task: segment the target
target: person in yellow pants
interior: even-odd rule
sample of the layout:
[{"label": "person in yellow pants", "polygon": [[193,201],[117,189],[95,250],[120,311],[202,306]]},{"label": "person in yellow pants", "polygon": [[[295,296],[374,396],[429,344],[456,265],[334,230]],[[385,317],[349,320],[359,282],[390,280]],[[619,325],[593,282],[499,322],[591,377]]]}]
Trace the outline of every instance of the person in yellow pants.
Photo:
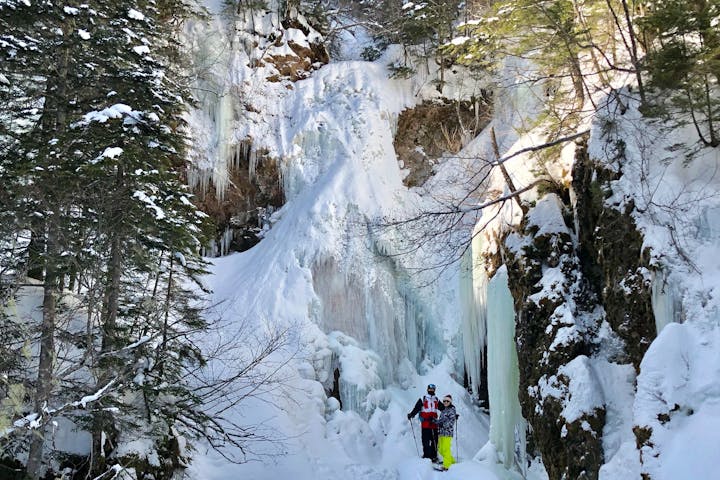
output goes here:
[{"label": "person in yellow pants", "polygon": [[451,453],[452,440],[454,433],[455,423],[459,416],[456,411],[455,407],[452,403],[452,397],[448,394],[442,400],[444,407],[441,411],[437,421],[439,430],[438,445],[438,453],[442,456],[443,462],[443,467],[446,471],[455,461]]}]

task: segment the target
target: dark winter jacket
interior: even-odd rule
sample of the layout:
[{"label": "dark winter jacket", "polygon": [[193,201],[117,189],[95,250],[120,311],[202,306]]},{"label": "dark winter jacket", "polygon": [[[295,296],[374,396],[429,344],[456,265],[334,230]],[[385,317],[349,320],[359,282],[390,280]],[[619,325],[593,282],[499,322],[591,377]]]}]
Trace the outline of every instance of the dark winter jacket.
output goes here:
[{"label": "dark winter jacket", "polygon": [[454,429],[455,423],[458,417],[456,410],[454,405],[449,405],[444,408],[440,413],[439,417],[437,421],[439,428],[439,435],[452,437],[454,434]]}]

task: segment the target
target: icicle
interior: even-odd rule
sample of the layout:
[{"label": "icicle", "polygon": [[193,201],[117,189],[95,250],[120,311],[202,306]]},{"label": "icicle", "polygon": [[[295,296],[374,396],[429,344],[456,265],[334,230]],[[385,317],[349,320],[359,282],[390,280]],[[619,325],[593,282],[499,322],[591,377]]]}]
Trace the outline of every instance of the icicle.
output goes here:
[{"label": "icicle", "polygon": [[416,322],[417,314],[415,307],[415,303],[410,300],[407,295],[403,296],[405,311],[405,327],[406,337],[405,339],[408,351],[408,358],[416,368],[422,360],[421,355],[422,350],[421,345],[420,333]]},{"label": "icicle", "polygon": [[202,247],[201,251],[201,255],[204,257],[208,257],[212,258],[217,256],[217,243],[215,239],[211,239],[206,247]]},{"label": "icicle", "polygon": [[432,321],[432,315],[428,313],[426,306],[418,294],[417,290],[402,280],[398,280],[398,288],[403,301],[404,313],[403,317],[408,359],[418,370],[422,370],[423,363],[429,360],[432,364],[440,361],[445,352],[446,346],[444,341],[438,331],[436,323]]},{"label": "icicle", "polygon": [[483,362],[483,353],[486,343],[486,298],[487,276],[482,258],[482,246],[481,235],[475,235],[471,249],[463,256],[461,268],[461,283],[459,292],[462,308],[462,328],[463,348],[465,360],[465,366],[473,393],[478,396],[482,380],[481,373]]},{"label": "icicle", "polygon": [[254,149],[249,149],[247,157],[248,161],[248,167],[249,177],[251,180],[255,178],[256,174],[257,167],[259,160],[258,152]]},{"label": "icicle", "polygon": [[230,227],[226,227],[225,231],[220,235],[219,239],[214,238],[209,241],[208,245],[202,248],[201,251],[202,256],[207,257],[215,257],[227,255],[230,250],[230,246],[234,238],[234,232]]},{"label": "icicle", "polygon": [[506,266],[502,266],[488,283],[487,288],[487,336],[488,388],[490,408],[490,438],[506,468],[518,467],[523,471],[525,464],[525,421],[522,416],[518,398],[519,380],[519,373],[517,353],[515,341],[515,316],[513,298],[509,289]]},{"label": "icicle", "polygon": [[228,254],[230,250],[230,246],[234,238],[234,234],[233,230],[228,226],[223,233],[220,239],[220,255],[223,256]]},{"label": "icicle", "polygon": [[697,238],[705,240],[715,240],[720,239],[720,208],[716,208],[704,207],[695,222],[697,230]]},{"label": "icicle", "polygon": [[189,186],[205,194],[212,181],[218,200],[223,201],[229,181],[229,175],[236,155],[237,141],[234,137],[236,112],[235,106],[240,104],[232,88],[233,82],[231,78],[233,59],[237,53],[221,22],[213,22],[191,30],[191,40],[194,46],[194,72],[197,76],[195,92],[200,109],[193,114],[198,119],[192,124],[197,130],[198,144],[194,147],[193,162],[188,175]]},{"label": "icicle", "polygon": [[680,313],[677,305],[677,301],[674,287],[670,281],[667,273],[663,269],[653,271],[652,275],[651,290],[651,301],[656,327],[656,334],[659,335],[662,329],[670,323],[677,321]]},{"label": "icicle", "polygon": [[224,199],[226,190],[229,183],[229,165],[233,161],[234,153],[233,139],[234,119],[233,97],[227,92],[222,91],[217,94],[216,99],[217,103],[213,120],[215,137],[213,145],[216,153],[215,166],[213,173],[213,182],[215,185],[217,198],[221,201]]},{"label": "icicle", "polygon": [[192,166],[188,170],[187,176],[188,178],[188,185],[192,190],[201,192],[203,196],[207,193],[210,181],[210,175],[211,171],[201,168],[197,166]]}]

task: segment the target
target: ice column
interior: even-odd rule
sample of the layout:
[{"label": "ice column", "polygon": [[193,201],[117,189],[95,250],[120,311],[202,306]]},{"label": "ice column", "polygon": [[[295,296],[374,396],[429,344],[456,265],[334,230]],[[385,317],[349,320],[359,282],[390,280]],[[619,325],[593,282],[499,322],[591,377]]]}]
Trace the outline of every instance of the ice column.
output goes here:
[{"label": "ice column", "polygon": [[473,393],[478,396],[482,380],[481,371],[483,359],[483,351],[486,344],[486,309],[487,275],[482,258],[482,243],[480,235],[475,235],[472,244],[472,248],[466,252],[462,259],[460,285],[459,293],[462,306],[462,330],[463,348],[465,360],[465,366]]},{"label": "ice column", "polygon": [[667,325],[675,321],[678,313],[676,307],[676,297],[672,283],[669,280],[668,275],[665,270],[657,270],[653,272],[651,286],[651,301],[656,327],[656,334],[659,335],[662,329]]},{"label": "ice column", "polygon": [[704,207],[696,219],[695,224],[697,231],[697,238],[704,240],[711,240],[709,241],[720,239],[720,207],[716,208]]},{"label": "ice column", "polygon": [[194,133],[198,158],[194,162],[188,174],[188,182],[191,188],[196,188],[206,193],[210,183],[214,184],[217,198],[223,200],[229,181],[229,164],[232,160],[237,143],[234,137],[235,119],[235,106],[239,101],[232,88],[233,62],[237,52],[223,22],[218,18],[205,23],[198,23],[189,31],[189,40],[193,47],[193,73],[196,77],[194,93],[200,107],[193,122]]},{"label": "ice column", "polygon": [[488,387],[490,414],[490,438],[506,468],[511,468],[515,465],[516,445],[520,469],[525,467],[525,421],[522,416],[518,398],[519,380],[518,360],[515,339],[515,316],[513,300],[508,284],[508,277],[506,267],[502,266],[487,284],[487,341]]}]

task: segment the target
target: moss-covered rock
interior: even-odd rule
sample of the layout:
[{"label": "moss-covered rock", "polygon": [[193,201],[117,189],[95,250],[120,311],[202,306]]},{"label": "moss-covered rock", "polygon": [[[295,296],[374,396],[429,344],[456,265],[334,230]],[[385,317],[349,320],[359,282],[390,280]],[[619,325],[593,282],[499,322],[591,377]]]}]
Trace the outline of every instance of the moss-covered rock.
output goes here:
[{"label": "moss-covered rock", "polygon": [[551,479],[597,479],[603,456],[601,436],[605,418],[605,409],[602,399],[587,405],[579,405],[580,399],[572,392],[576,374],[591,376],[591,368],[586,365],[595,348],[592,338],[599,327],[601,316],[597,312],[593,293],[582,273],[576,252],[571,228],[565,223],[567,207],[557,195],[549,194],[531,208],[519,228],[505,240],[505,257],[516,308],[516,334],[520,373],[519,397],[524,416],[531,426],[532,443],[540,455]]},{"label": "moss-covered rock", "polygon": [[[619,174],[590,158],[585,144],[577,144],[571,195],[550,191],[528,211],[523,221],[504,241],[504,254],[517,314],[516,331],[520,373],[520,401],[524,415],[531,427],[531,443],[540,455],[551,479],[596,479],[603,461],[602,434],[605,418],[605,406],[600,386],[593,387],[591,360],[598,355],[598,330],[603,323],[623,345],[608,360],[633,365],[637,371],[645,352],[655,335],[649,279],[649,253],[643,250],[643,238],[632,217],[633,202],[610,204],[612,183]],[[585,405],[573,405],[573,381],[583,385],[584,391],[598,390]],[[650,436],[647,431],[637,428],[635,432],[639,448],[646,446]],[[587,377],[578,382],[577,375]],[[569,203],[574,196],[575,206]]]},{"label": "moss-covered rock", "polygon": [[631,201],[623,205],[608,205],[608,199],[612,193],[611,183],[619,174],[590,159],[585,148],[579,148],[574,167],[572,186],[577,198],[575,212],[578,225],[578,254],[585,274],[604,307],[609,324],[624,342],[628,360],[639,370],[640,361],[656,334],[651,302],[651,294],[649,272],[649,253],[643,250],[643,238],[631,214],[635,206]]}]

